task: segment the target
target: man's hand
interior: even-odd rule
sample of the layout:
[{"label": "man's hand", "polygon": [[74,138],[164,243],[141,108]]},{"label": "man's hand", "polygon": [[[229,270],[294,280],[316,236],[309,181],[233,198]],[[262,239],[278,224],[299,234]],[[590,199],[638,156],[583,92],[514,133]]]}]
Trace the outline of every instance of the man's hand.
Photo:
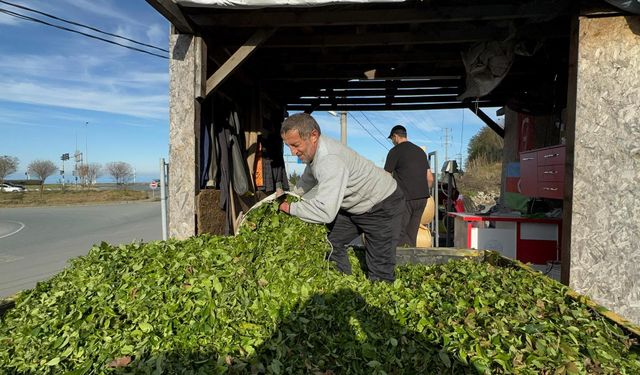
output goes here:
[{"label": "man's hand", "polygon": [[290,204],[288,202],[284,201],[279,206],[279,210],[280,210],[288,214],[289,214],[290,206]]}]

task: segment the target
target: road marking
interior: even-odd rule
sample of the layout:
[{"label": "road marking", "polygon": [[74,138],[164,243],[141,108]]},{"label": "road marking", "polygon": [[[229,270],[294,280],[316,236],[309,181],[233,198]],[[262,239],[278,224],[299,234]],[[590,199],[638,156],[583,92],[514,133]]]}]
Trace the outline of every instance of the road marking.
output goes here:
[{"label": "road marking", "polygon": [[14,231],[10,233],[0,236],[0,239],[7,237],[8,237],[17,233],[22,230],[25,226],[25,224],[21,222],[13,221],[6,221],[8,222],[15,223],[20,225],[20,227]]}]

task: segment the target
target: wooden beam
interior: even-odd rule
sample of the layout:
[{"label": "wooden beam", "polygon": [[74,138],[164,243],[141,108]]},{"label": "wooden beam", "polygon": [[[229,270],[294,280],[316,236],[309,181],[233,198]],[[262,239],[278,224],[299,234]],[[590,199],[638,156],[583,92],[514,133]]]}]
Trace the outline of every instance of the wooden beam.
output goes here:
[{"label": "wooden beam", "polygon": [[[339,47],[385,46],[402,45],[439,44],[467,43],[507,39],[511,30],[507,27],[463,25],[465,26],[445,29],[435,28],[420,32],[373,32],[360,34],[348,33],[341,33],[324,35],[319,33],[306,35],[298,33],[280,33],[269,40],[269,42],[264,44],[263,48],[306,48]],[[229,46],[239,44],[233,36],[219,40],[219,42]]]},{"label": "wooden beam", "polygon": [[571,28],[569,48],[568,78],[565,133],[566,141],[565,176],[564,185],[564,193],[561,250],[561,282],[566,285],[570,285],[571,270],[573,214],[573,191],[575,160],[576,130],[576,120],[578,77],[579,73],[578,68],[580,40],[580,19],[577,14],[578,12],[576,8],[576,15],[571,18]]},{"label": "wooden beam", "polygon": [[204,12],[200,8],[189,17],[197,24],[208,27],[212,26],[233,28],[252,27],[297,27],[351,25],[365,25],[448,22],[465,22],[487,20],[507,20],[521,18],[531,18],[536,19],[548,17],[553,12],[562,13],[566,11],[566,1],[532,1],[522,4],[482,4],[465,6],[435,7],[428,3],[421,7],[388,8],[382,9],[338,9],[327,11],[320,11],[316,8],[308,10],[303,9],[270,11],[263,9],[252,11],[218,11]]},{"label": "wooden beam", "polygon": [[272,50],[262,50],[258,56],[261,62],[267,65],[272,64],[303,65],[339,65],[370,64],[374,62],[377,64],[390,64],[401,63],[405,64],[428,63],[462,63],[460,50],[445,51],[434,51],[430,52],[424,51],[414,52],[390,51],[386,48],[387,52],[372,53],[370,52],[360,53],[353,51],[346,53],[335,53],[323,54],[313,53],[314,49],[309,50],[310,53],[301,53],[297,49],[293,53],[289,53],[285,50],[276,52]]},{"label": "wooden beam", "polygon": [[[328,97],[306,97],[289,100],[289,104],[309,104],[313,103],[330,104],[334,101],[340,105],[363,104],[382,104],[386,103],[390,100],[389,97],[384,96],[378,97],[343,97],[336,93],[335,99]],[[394,103],[433,103],[454,102],[458,102],[457,95],[435,95],[433,96],[419,96],[391,97],[393,102]]]},{"label": "wooden beam", "polygon": [[287,87],[274,90],[275,93],[279,93],[288,98],[297,98],[307,96],[328,96],[351,97],[380,97],[389,96],[389,90],[394,90],[393,96],[414,96],[437,95],[458,95],[464,91],[462,88],[456,87],[432,88],[398,89],[394,87],[386,88],[356,90],[352,89],[346,90],[334,90],[330,89],[325,91],[320,91],[319,89],[293,90]]},{"label": "wooden beam", "polygon": [[462,64],[459,68],[454,67],[430,68],[410,67],[406,69],[374,69],[346,70],[335,69],[331,70],[309,69],[290,71],[276,71],[262,70],[261,76],[264,81],[288,81],[331,80],[352,80],[356,79],[363,80],[369,79],[374,80],[411,80],[435,78],[436,79],[461,79],[465,74]]},{"label": "wooden beam", "polygon": [[272,35],[275,29],[259,29],[248,39],[246,43],[242,46],[223,64],[216,71],[212,76],[207,79],[206,91],[206,95],[208,95],[220,85],[234,71],[239,67],[242,62],[254,52],[256,48],[260,45]]},{"label": "wooden beam", "polygon": [[[293,100],[302,96],[328,96],[333,89],[333,95],[344,96],[378,96],[377,91],[386,95],[386,91],[389,87],[398,88],[397,95],[402,95],[406,90],[410,95],[451,94],[463,92],[464,83],[462,79],[398,80],[389,80],[361,80],[357,81],[335,80],[285,81],[266,81],[262,83],[269,91],[286,101]],[[537,76],[516,75],[505,79],[489,96],[496,94],[502,97],[514,96],[536,83],[542,82],[544,78]]]},{"label": "wooden beam", "polygon": [[[339,97],[362,98],[369,97],[400,97],[423,96],[448,95],[460,95],[464,90],[460,87],[424,88],[399,89],[392,86],[387,88],[365,89],[351,89],[347,90],[335,89],[337,90],[330,89],[294,88],[285,86],[278,88],[272,88],[271,92],[278,95],[283,98],[294,100],[303,97],[314,97],[319,96],[326,97],[330,97],[334,96]],[[508,86],[503,86],[495,89],[485,97],[503,96],[507,96],[519,91],[520,87],[513,85]]]},{"label": "wooden beam", "polygon": [[[461,60],[455,63],[409,64],[403,64],[400,59],[397,64],[380,64],[375,60],[367,64],[342,66],[331,65],[305,66],[288,67],[285,60],[280,64],[265,64],[257,58],[252,58],[249,66],[265,80],[304,81],[319,79],[334,80],[369,79],[412,79],[435,77],[445,77],[454,78],[466,76],[465,69]],[[525,75],[546,75],[553,78],[556,71],[552,66],[541,64],[539,59],[527,59],[523,57],[515,61],[509,72],[510,77]]]},{"label": "wooden beam", "polygon": [[486,114],[480,109],[475,107],[475,104],[467,104],[467,108],[474,113],[488,126],[502,138],[505,136],[505,130],[501,127]]},{"label": "wooden beam", "polygon": [[[327,111],[331,110],[346,111],[363,111],[400,110],[422,110],[445,109],[467,108],[469,104],[457,102],[458,103],[436,103],[414,104],[400,104],[396,105],[392,104],[376,105],[348,105],[344,106],[322,105],[315,106],[309,105],[287,105],[287,110],[306,111]],[[480,107],[498,107],[504,105],[504,102],[492,101],[483,101],[478,103]]]},{"label": "wooden beam", "polygon": [[272,90],[279,89],[289,89],[293,90],[312,89],[326,90],[331,89],[337,90],[352,89],[384,89],[388,88],[389,82],[392,82],[393,87],[409,89],[414,88],[428,88],[461,87],[465,83],[461,78],[451,79],[445,79],[433,78],[429,79],[425,77],[420,79],[409,79],[401,80],[397,79],[389,80],[360,80],[356,81],[340,80],[331,81],[329,80],[312,80],[296,82],[288,82],[284,85],[278,81],[265,81]]},{"label": "wooden beam", "polygon": [[180,33],[189,34],[194,34],[194,31],[183,13],[179,7],[171,0],[146,0],[148,4],[149,4],[167,19]]},{"label": "wooden beam", "polygon": [[[208,69],[211,71],[215,69],[216,70],[224,64],[232,55],[229,51],[217,48],[219,49],[208,49],[208,61],[210,61],[212,69]],[[247,71],[244,66],[241,66],[235,70],[233,77],[238,79],[239,82],[246,86],[250,86],[254,85],[256,78]]]}]

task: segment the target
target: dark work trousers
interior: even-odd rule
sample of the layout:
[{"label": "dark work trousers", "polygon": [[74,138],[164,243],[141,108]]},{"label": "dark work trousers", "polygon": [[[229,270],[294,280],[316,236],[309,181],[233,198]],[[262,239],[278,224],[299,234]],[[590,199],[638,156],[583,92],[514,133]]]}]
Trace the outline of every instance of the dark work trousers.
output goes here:
[{"label": "dark work trousers", "polygon": [[405,207],[403,192],[399,188],[385,199],[372,207],[368,212],[357,215],[340,210],[333,223],[329,224],[330,232],[328,238],[334,248],[329,259],[336,263],[339,270],[344,273],[351,274],[351,265],[345,247],[360,234],[365,233],[365,256],[368,273],[367,277],[371,280],[381,280],[391,282],[395,280],[394,271],[396,259],[396,249],[399,239]]},{"label": "dark work trousers", "polygon": [[406,200],[406,209],[405,216],[403,221],[400,239],[399,246],[404,246],[415,247],[416,243],[418,230],[420,223],[421,217],[426,206],[427,198],[421,198],[419,199]]}]

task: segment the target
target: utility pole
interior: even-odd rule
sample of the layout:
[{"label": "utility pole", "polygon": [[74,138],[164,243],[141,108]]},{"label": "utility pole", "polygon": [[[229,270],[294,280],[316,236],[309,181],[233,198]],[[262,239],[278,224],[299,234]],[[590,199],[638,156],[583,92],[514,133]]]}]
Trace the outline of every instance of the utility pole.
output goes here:
[{"label": "utility pole", "polygon": [[84,153],[85,165],[89,166],[88,165],[88,123],[90,122],[86,121],[85,124],[85,155]]},{"label": "utility pole", "polygon": [[[342,144],[347,145],[347,112],[345,111],[341,111],[340,113],[341,125],[341,135],[340,140]],[[334,111],[328,111],[328,113],[335,117],[339,115]]]},{"label": "utility pole", "polygon": [[347,145],[347,112],[342,110],[341,115],[341,143],[345,145]]},{"label": "utility pole", "polygon": [[445,135],[444,136],[443,140],[445,152],[445,157],[444,159],[445,161],[449,160],[448,157],[448,149],[450,137],[449,132],[450,129],[448,128],[444,128]]},{"label": "utility pole", "polygon": [[75,149],[74,158],[75,163],[74,168],[73,175],[75,179],[75,184],[77,189],[78,181],[78,163],[82,163],[82,153],[79,151],[78,146],[78,133],[76,129],[76,137],[75,141],[76,145]]},{"label": "utility pole", "polygon": [[78,181],[79,170],[78,165],[82,166],[83,158],[83,153],[78,150],[77,149],[75,155],[74,153],[75,165],[75,169],[73,173],[73,174],[75,178],[75,184],[77,187]]}]

